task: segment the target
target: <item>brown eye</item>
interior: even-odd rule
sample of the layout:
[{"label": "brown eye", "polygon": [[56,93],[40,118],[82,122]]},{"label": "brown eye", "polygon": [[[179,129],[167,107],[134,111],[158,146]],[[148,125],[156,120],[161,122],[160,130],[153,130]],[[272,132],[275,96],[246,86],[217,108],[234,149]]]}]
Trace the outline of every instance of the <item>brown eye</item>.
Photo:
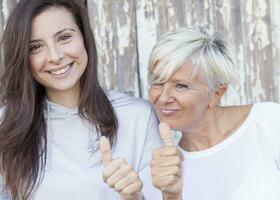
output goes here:
[{"label": "brown eye", "polygon": [[34,44],[30,46],[29,50],[31,53],[34,52],[38,51],[42,46],[41,44]]},{"label": "brown eye", "polygon": [[64,35],[59,36],[58,41],[68,41],[72,36],[68,34],[64,34]]},{"label": "brown eye", "polygon": [[187,85],[183,84],[176,84],[175,87],[180,90],[184,89],[188,89],[189,87]]}]

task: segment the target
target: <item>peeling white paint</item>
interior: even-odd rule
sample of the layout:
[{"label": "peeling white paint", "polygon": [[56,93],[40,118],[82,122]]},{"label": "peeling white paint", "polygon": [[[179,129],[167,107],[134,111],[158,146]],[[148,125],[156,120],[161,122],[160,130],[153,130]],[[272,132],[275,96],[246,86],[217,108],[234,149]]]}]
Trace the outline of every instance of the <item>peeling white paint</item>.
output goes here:
[{"label": "peeling white paint", "polygon": [[254,35],[253,40],[254,38],[254,42],[259,43],[261,49],[263,49],[268,45],[270,44],[268,33],[268,29],[266,24],[262,20],[258,20],[255,25]]},{"label": "peeling white paint", "polygon": [[[138,40],[139,62],[140,68],[141,85],[143,97],[146,98],[148,97],[147,90],[148,83],[147,78],[148,71],[147,69],[149,56],[152,48],[155,44],[157,39],[157,34],[156,25],[158,22],[158,11],[155,7],[152,9],[152,5],[150,2],[149,4],[142,0],[140,5],[137,10],[137,26],[138,30],[137,35]],[[154,13],[153,15],[149,14],[145,14],[145,13],[150,11],[153,10]]]},{"label": "peeling white paint", "polygon": [[130,31],[131,23],[129,17],[128,20],[126,24],[126,25],[121,26],[119,21],[118,23],[117,21],[117,36],[119,43],[118,49],[119,51],[119,55],[124,56],[125,49],[129,47],[130,37],[129,39],[130,35]]},{"label": "peeling white paint", "polygon": [[6,22],[9,15],[10,14],[8,8],[7,1],[9,0],[3,0],[3,5],[2,10],[4,18],[5,23]]},{"label": "peeling white paint", "polygon": [[123,8],[124,12],[127,13],[129,12],[130,6],[128,2],[129,1],[124,1]]},{"label": "peeling white paint", "polygon": [[207,10],[210,8],[210,5],[208,1],[204,1],[204,9]]},{"label": "peeling white paint", "polygon": [[175,15],[175,6],[174,8],[172,4],[169,0],[167,3],[168,11],[168,13],[170,17],[174,17]]},{"label": "peeling white paint", "polygon": [[254,7],[257,7],[253,10],[255,14],[255,16],[256,16],[260,18],[265,17],[265,16],[267,13],[267,4],[266,0],[256,0],[256,4],[255,2],[256,6]]},{"label": "peeling white paint", "polygon": [[[135,67],[134,58],[126,58],[125,52],[134,49],[136,44],[131,42],[137,42],[141,86],[141,90],[145,98],[147,98],[147,68],[149,55],[158,38],[157,33],[167,30],[173,30],[179,27],[179,14],[183,14],[186,24],[192,26],[198,26],[205,25],[211,33],[213,26],[214,12],[216,0],[206,0],[202,4],[198,4],[197,1],[185,1],[183,9],[177,7],[178,3],[171,0],[160,1],[160,7],[158,0],[139,0],[135,1],[123,0],[122,10],[118,13],[111,13],[117,11],[111,10],[118,1],[87,0],[91,21],[95,23],[93,28],[97,45],[100,65],[99,70],[105,86],[113,87],[114,89],[123,88],[138,93],[138,73],[132,68],[128,73],[121,70],[128,68],[119,68],[118,63],[132,62],[130,66]],[[274,93],[278,95],[276,100],[280,102],[280,20],[279,16],[280,4],[280,0],[247,0],[245,1],[240,1],[242,10],[240,24],[237,24],[238,28],[245,32],[244,36],[234,30],[235,27],[231,27],[233,18],[239,20],[238,16],[234,16],[235,14],[232,9],[235,5],[235,1],[219,1],[219,5],[216,9],[219,13],[219,24],[223,27],[232,31],[228,33],[231,38],[236,34],[240,34],[241,40],[241,44],[234,43],[238,51],[237,58],[240,74],[237,85],[233,85],[234,90],[228,92],[224,100],[224,104],[237,104],[258,101],[266,99],[266,90],[275,89]],[[274,71],[273,81],[268,85],[264,85],[265,76],[261,73],[262,69],[269,66],[263,66],[264,62],[272,63],[268,70]],[[137,41],[131,40],[131,31],[134,21],[131,17],[131,12],[134,12],[133,2],[137,3],[136,17],[137,19]],[[2,5],[3,20],[5,23],[9,14],[8,0],[3,0]],[[120,77],[124,77],[124,83],[121,87],[117,84],[123,84],[118,82]],[[247,89],[252,93],[252,97],[248,99]],[[167,23],[162,27],[161,20],[167,20]],[[270,62],[271,55],[268,56],[267,52],[272,52],[272,59]],[[204,5],[200,8],[193,5]],[[124,84],[130,83],[132,84],[128,86]],[[124,74],[131,74],[128,77]]]}]

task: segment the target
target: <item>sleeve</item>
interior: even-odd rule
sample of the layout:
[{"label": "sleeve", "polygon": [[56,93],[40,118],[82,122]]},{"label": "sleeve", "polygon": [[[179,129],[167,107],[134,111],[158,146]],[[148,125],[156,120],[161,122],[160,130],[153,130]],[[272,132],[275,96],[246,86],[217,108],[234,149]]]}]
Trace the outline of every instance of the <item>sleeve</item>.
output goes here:
[{"label": "sleeve", "polygon": [[262,103],[262,109],[260,109],[260,113],[258,113],[258,117],[262,120],[261,121],[260,123],[264,124],[266,131],[267,129],[267,134],[270,139],[270,142],[272,145],[274,155],[276,164],[279,170],[280,170],[280,104],[276,103],[269,102],[265,103]]},{"label": "sleeve", "polygon": [[140,163],[138,170],[138,173],[140,177],[143,182],[143,194],[146,200],[152,200],[156,199],[158,200],[162,199],[162,196],[160,190],[159,190],[153,186],[152,182],[150,164],[151,159],[152,155],[152,151],[156,148],[158,148],[162,143],[159,135],[158,126],[158,121],[156,116],[151,107],[150,109],[150,113],[148,123],[146,127],[146,134],[145,143]]},{"label": "sleeve", "polygon": [[[8,200],[8,196],[6,191],[5,188],[2,174],[0,174],[0,200]],[[2,119],[4,115],[5,108],[3,107],[1,107],[0,110],[0,124],[2,120]]]},{"label": "sleeve", "polygon": [[4,186],[3,179],[2,175],[0,175],[0,200],[9,200],[8,195],[6,191]]},{"label": "sleeve", "polygon": [[274,145],[275,155],[276,163],[279,170],[280,170],[280,104],[275,103],[271,103],[273,108],[271,109],[272,117],[271,122],[272,122],[271,126],[272,138],[272,142],[274,142],[273,147]]}]

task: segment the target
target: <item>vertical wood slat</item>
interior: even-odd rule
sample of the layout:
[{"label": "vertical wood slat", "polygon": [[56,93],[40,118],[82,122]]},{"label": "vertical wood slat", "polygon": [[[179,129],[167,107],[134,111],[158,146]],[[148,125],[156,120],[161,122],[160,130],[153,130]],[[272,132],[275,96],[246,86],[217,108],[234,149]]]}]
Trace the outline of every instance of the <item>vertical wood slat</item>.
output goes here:
[{"label": "vertical wood slat", "polygon": [[[20,0],[0,0],[0,32],[0,41],[2,41],[3,33],[4,33],[4,29],[8,16],[11,11],[16,5],[19,1]],[[1,60],[0,61],[1,65],[3,62],[3,60],[2,55],[3,57],[2,46],[0,49]],[[2,67],[0,70],[1,73],[2,69]]]},{"label": "vertical wood slat", "polygon": [[107,88],[114,89],[131,93],[132,95],[139,96],[139,90],[137,62],[136,35],[134,1],[126,0],[121,0],[117,3],[113,0],[109,0],[105,1],[101,0],[88,0],[87,5],[89,10],[89,14],[100,54],[99,59],[99,64],[100,74],[104,83]]},{"label": "vertical wood slat", "polygon": [[[147,67],[149,54],[153,46],[161,35],[169,30],[173,30],[181,26],[205,26],[208,31],[212,32],[216,31],[229,40],[233,47],[236,53],[237,67],[240,71],[238,81],[234,86],[235,92],[227,94],[224,100],[224,104],[240,104],[269,100],[280,102],[280,20],[279,16],[280,4],[280,0],[231,0],[227,1],[219,0],[203,0],[199,1],[187,0],[122,0],[118,1],[110,0],[83,0],[87,5],[92,26],[98,44],[99,54],[99,69],[102,81],[106,87],[116,90],[128,92],[136,96],[141,95],[147,99]],[[1,0],[0,31],[0,37],[2,38],[4,24],[7,16],[18,0]]]},{"label": "vertical wood slat", "polygon": [[280,19],[279,21],[280,15],[279,13],[280,9],[280,0],[269,0],[270,4],[270,10],[269,10],[271,22],[271,28],[270,26],[271,31],[271,35],[272,41],[271,39],[272,51],[272,62],[268,64],[273,66],[274,74],[274,76],[270,78],[274,79],[274,88],[275,88],[273,92],[276,100],[280,101],[280,64],[279,66],[280,60]]},{"label": "vertical wood slat", "polygon": [[236,69],[241,73],[237,74],[235,84],[233,84],[234,90],[230,90],[225,96],[222,101],[228,104],[233,104],[248,103],[248,97],[250,97],[250,93],[248,93],[248,89],[246,79],[247,81],[247,60],[246,62],[247,56],[246,45],[245,40],[246,42],[246,36],[242,33],[244,33],[242,5],[242,1],[236,0],[238,1],[228,1],[216,0],[213,10],[214,16],[214,32],[216,32],[228,41],[234,53],[235,58],[236,62]]},{"label": "vertical wood slat", "polygon": [[[210,0],[208,1],[187,1],[181,2],[181,11],[176,12],[177,20],[183,11],[186,18],[183,24],[191,26],[204,26],[211,32],[217,32],[229,40],[236,53],[237,67],[239,71],[238,82],[234,85],[234,89],[227,94],[224,100],[224,104],[239,104],[250,103],[258,101],[280,101],[279,93],[280,89],[279,82],[279,67],[276,66],[275,58],[280,56],[279,51],[279,37],[275,37],[279,32],[279,13],[277,20],[275,16],[276,11],[275,7],[279,9],[279,0],[267,2],[263,0],[233,1]],[[137,21],[145,22],[137,24],[139,30],[150,22],[149,31],[145,34],[147,38],[153,38],[154,43],[158,40],[158,36],[163,32],[174,29],[180,20],[174,23],[164,23],[166,19],[172,20],[172,11],[167,8],[173,1],[164,0],[160,4],[164,9],[153,6],[156,11],[153,17],[143,15],[144,10],[144,6],[139,6],[139,14],[136,16],[144,18]],[[147,53],[150,49],[139,48],[139,56],[145,65],[139,68],[146,68],[148,58]],[[147,5],[149,1],[142,0],[140,5]],[[141,76],[145,76],[147,70],[143,70]],[[268,7],[274,8],[274,12],[269,11]],[[138,36],[144,41],[145,36]],[[271,41],[273,36],[275,42]],[[173,4],[172,8],[177,8]],[[154,24],[153,28],[150,24]],[[148,45],[153,47],[153,44]]]},{"label": "vertical wood slat", "polygon": [[268,13],[269,4],[267,4],[267,1],[262,0],[250,1],[248,0],[244,2],[244,27],[246,35],[247,41],[247,47],[246,51],[248,52],[247,63],[249,67],[248,79],[249,83],[247,84],[250,88],[252,101],[256,101],[271,100],[275,99],[271,93],[271,89],[275,88],[274,87],[273,80],[274,72],[273,74],[272,55],[271,30],[270,19],[267,17]]}]

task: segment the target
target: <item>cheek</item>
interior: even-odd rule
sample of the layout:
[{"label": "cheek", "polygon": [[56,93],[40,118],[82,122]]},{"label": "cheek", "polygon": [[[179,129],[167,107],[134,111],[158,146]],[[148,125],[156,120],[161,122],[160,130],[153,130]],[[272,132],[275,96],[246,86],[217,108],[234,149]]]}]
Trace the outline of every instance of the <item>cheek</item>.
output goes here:
[{"label": "cheek", "polygon": [[79,58],[84,62],[87,62],[88,59],[86,50],[82,40],[79,40],[74,43],[71,44],[73,45],[67,46],[68,47],[64,50],[67,51],[71,56]]},{"label": "cheek", "polygon": [[178,100],[188,112],[186,113],[190,114],[199,113],[207,107],[208,103],[209,100],[207,95],[201,94],[190,94],[182,96],[179,97],[178,95]]},{"label": "cheek", "polygon": [[155,104],[157,99],[159,95],[157,91],[153,89],[149,89],[149,98],[151,103],[154,104]]},{"label": "cheek", "polygon": [[210,100],[210,99],[209,95],[207,91],[205,91],[205,92],[201,94],[199,98],[199,101],[202,105],[206,105],[205,106],[209,104]]},{"label": "cheek", "polygon": [[198,115],[200,115],[205,112],[208,106],[209,102],[209,98],[207,94],[202,94],[204,95],[200,95],[196,98],[194,100],[192,103],[193,112],[197,114]]},{"label": "cheek", "polygon": [[42,55],[30,55],[29,58],[29,66],[33,74],[35,74],[35,73],[40,71],[43,68],[44,64],[44,56]]}]

